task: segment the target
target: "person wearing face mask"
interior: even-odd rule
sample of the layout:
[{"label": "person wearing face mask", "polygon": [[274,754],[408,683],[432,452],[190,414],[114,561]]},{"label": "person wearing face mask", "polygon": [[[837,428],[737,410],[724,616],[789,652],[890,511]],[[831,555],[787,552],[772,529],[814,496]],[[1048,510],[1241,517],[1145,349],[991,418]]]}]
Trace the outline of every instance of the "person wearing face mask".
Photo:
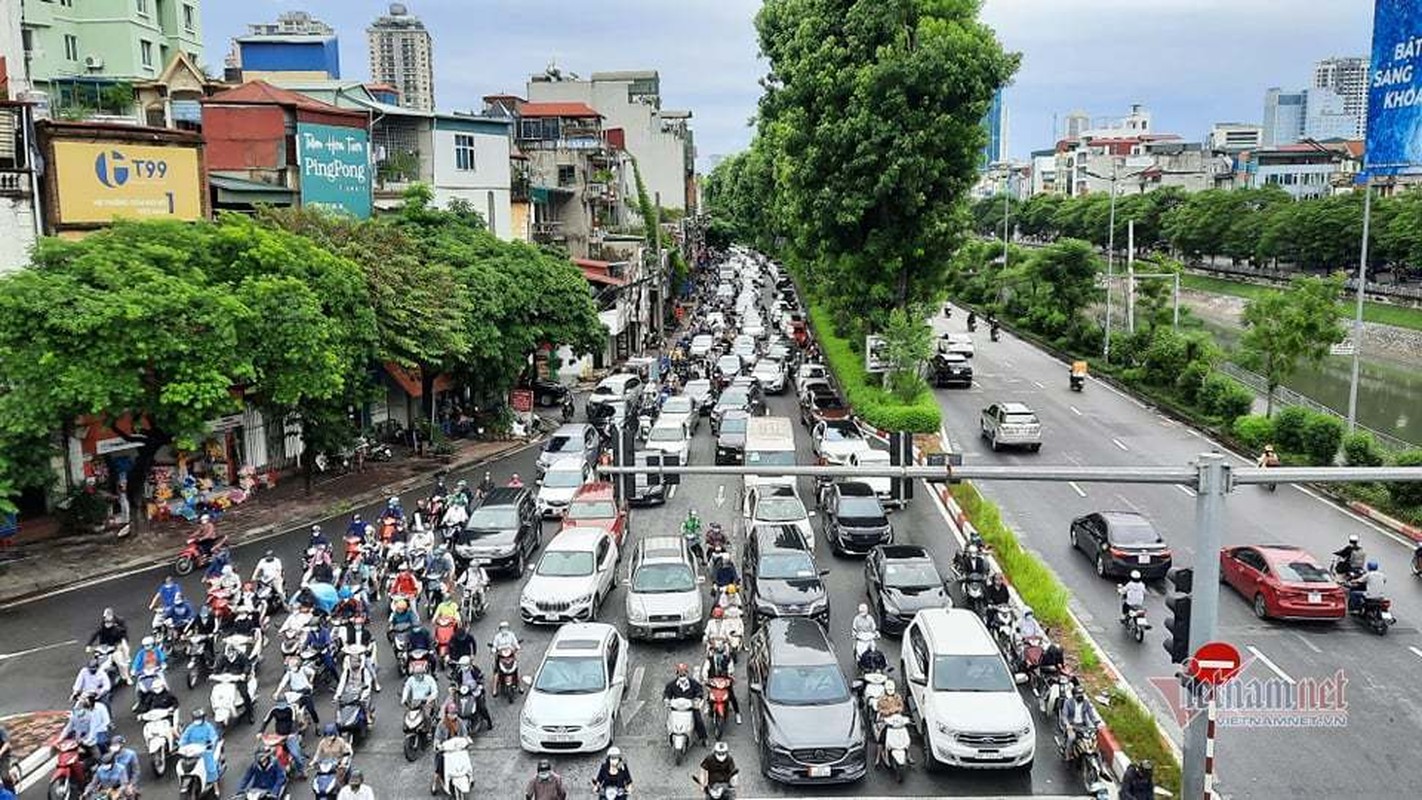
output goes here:
[{"label": "person wearing face mask", "polygon": [[337,800],[376,800],[371,788],[364,783],[364,774],[359,770],[353,770],[350,774],[349,783],[343,787],[337,796]]},{"label": "person wearing face mask", "polygon": [[613,746],[608,748],[606,757],[593,781],[595,789],[600,793],[609,788],[615,788],[621,790],[623,794],[629,794],[633,783],[630,769],[623,760],[620,748]]},{"label": "person wearing face mask", "polygon": [[706,742],[707,736],[701,709],[701,702],[705,695],[704,688],[701,683],[690,676],[689,667],[686,663],[678,663],[675,668],[676,676],[666,684],[663,694],[664,701],[675,699],[688,699],[693,701],[692,712],[694,732],[703,746]]},{"label": "person wearing face mask", "polygon": [[126,624],[123,619],[117,616],[112,608],[104,608],[102,615],[101,625],[91,636],[88,642],[88,647],[101,646],[114,647],[113,662],[118,668],[121,679],[126,683],[132,684],[132,678],[129,671],[131,655],[129,647]]},{"label": "person wearing face mask", "polygon": [[561,776],[552,770],[551,764],[547,758],[539,760],[535,775],[526,786],[523,800],[567,800],[568,795]]},{"label": "person wearing face mask", "polygon": [[700,774],[697,780],[704,790],[709,791],[711,787],[718,785],[734,787],[738,784],[738,767],[729,752],[729,748],[726,742],[718,741],[714,746],[712,754],[704,758],[700,765]]}]

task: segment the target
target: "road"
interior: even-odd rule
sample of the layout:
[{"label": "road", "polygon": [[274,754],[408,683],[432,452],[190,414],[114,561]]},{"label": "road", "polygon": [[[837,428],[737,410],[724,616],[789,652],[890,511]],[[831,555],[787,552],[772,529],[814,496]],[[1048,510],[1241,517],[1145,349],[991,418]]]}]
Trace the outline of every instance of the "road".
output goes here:
[{"label": "road", "polygon": [[[103,606],[114,606],[138,637],[150,615],[143,609],[167,569],[161,567],[14,607],[0,617],[0,639],[5,653],[34,652],[0,660],[0,714],[63,706],[82,656],[79,644],[88,639]],[[912,771],[901,786],[877,770],[859,785],[797,790],[770,783],[758,774],[748,719],[726,737],[743,768],[742,797],[1060,795],[1073,793],[1074,783],[1060,768],[1045,726],[1040,727],[1037,762],[1029,774]],[[696,797],[690,781],[691,765],[676,771],[665,745],[661,689],[678,661],[696,662],[700,644],[633,644],[631,682],[614,740],[627,755],[642,797]],[[383,693],[377,696],[379,724],[372,739],[357,752],[357,760],[380,797],[416,796],[425,790],[433,770],[430,756],[408,764],[400,753],[398,704],[399,682],[386,656],[382,660]],[[676,531],[688,508],[694,504],[707,521],[719,521],[732,532],[740,479],[689,475],[666,506],[633,510],[630,523],[633,538]],[[516,739],[518,707],[496,702],[490,707],[497,727],[476,739],[476,795],[511,797],[532,772],[536,758],[520,751]],[[864,592],[861,560],[832,557],[820,535],[818,559],[833,572],[827,579],[832,597],[831,637],[847,672],[853,669],[847,629]],[[550,639],[551,629],[522,627],[517,621],[518,581],[495,578],[489,615],[475,625],[476,637],[485,642],[501,618],[511,620],[525,643],[522,664],[530,674]],[[930,545],[945,576],[952,551],[944,520],[921,486],[918,500],[892,516],[899,538]],[[292,572],[307,536],[302,530],[234,551],[238,566],[248,572],[267,547],[273,548]],[[556,756],[555,766],[573,786],[587,786],[601,756]],[[497,481],[514,472],[531,477],[536,450],[530,448],[491,465]],[[693,441],[692,463],[711,463],[714,443],[704,423]],[[280,672],[270,647],[260,673],[259,691],[269,693]],[[620,588],[605,603],[602,619],[623,625],[624,591]],[[137,742],[139,731],[127,709],[127,691],[118,697],[120,732]],[[250,748],[229,740],[230,769],[243,770],[250,759]],[[195,698],[178,680],[176,688],[185,710],[206,703],[207,687],[200,687]],[[794,416],[794,399],[789,395],[770,398],[771,413]],[[796,425],[799,462],[813,463],[806,430]],[[345,519],[330,519],[323,526],[335,536],[345,528]],[[183,581],[189,596],[202,597],[195,576]],[[897,641],[884,644],[890,663],[898,663]],[[250,728],[237,727],[233,736],[251,737]],[[544,542],[552,536],[557,526],[545,523]],[[413,508],[417,494],[402,497],[406,508]],[[24,797],[42,796],[42,785],[30,789]],[[377,507],[351,509],[372,517]],[[322,698],[321,712],[327,714],[330,698]],[[263,696],[258,712],[265,712],[270,702]],[[229,776],[225,789],[234,790],[236,778]],[[715,502],[724,484],[724,506]],[[297,797],[310,791],[298,785]],[[806,478],[805,496],[813,497]]]},{"label": "road", "polygon": [[[1326,564],[1330,553],[1355,533],[1388,576],[1398,623],[1387,637],[1377,637],[1349,619],[1334,623],[1310,624],[1260,621],[1232,588],[1221,588],[1219,634],[1254,659],[1242,676],[1293,690],[1341,674],[1345,682],[1346,724],[1338,728],[1223,726],[1215,755],[1224,794],[1255,799],[1294,796],[1397,797],[1400,786],[1415,784],[1409,768],[1422,733],[1422,697],[1409,689],[1422,663],[1422,589],[1409,574],[1410,546],[1302,488],[1281,486],[1275,494],[1253,486],[1236,490],[1226,501],[1225,545],[1280,542],[1303,546]],[[974,387],[937,391],[951,443],[973,464],[1011,464],[1180,466],[1216,445],[1198,433],[1093,379],[1080,394],[1068,391],[1066,365],[1010,334],[993,343],[983,332],[978,334]],[[1011,482],[981,483],[982,491],[1001,506],[1004,519],[1056,571],[1073,595],[1072,607],[1162,721],[1172,718],[1162,697],[1149,681],[1175,674],[1162,647],[1164,582],[1153,587],[1147,605],[1156,627],[1141,646],[1128,638],[1116,620],[1120,602],[1113,583],[1097,578],[1090,562],[1068,545],[1068,526],[1073,517],[1098,510],[1135,510],[1148,516],[1175,550],[1177,565],[1189,565],[1206,556],[1193,547],[1195,497],[1186,487]],[[1040,453],[993,453],[979,435],[978,412],[990,402],[1011,400],[1026,402],[1042,419],[1045,443]],[[965,331],[963,312],[935,318],[938,331]],[[1246,463],[1231,454],[1232,464]]]}]

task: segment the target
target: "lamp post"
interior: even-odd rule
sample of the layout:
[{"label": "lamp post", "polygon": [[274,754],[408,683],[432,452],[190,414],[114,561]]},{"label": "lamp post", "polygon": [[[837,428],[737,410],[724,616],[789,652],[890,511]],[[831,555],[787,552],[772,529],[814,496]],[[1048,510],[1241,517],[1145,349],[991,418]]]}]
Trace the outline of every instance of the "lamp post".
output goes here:
[{"label": "lamp post", "polygon": [[1110,181],[1111,190],[1108,230],[1108,256],[1105,336],[1103,347],[1103,361],[1109,364],[1112,317],[1112,291],[1114,280],[1114,232],[1117,192],[1117,181],[1138,175],[1144,170],[1140,170],[1123,175],[1119,174],[1119,160],[1112,154],[1112,171],[1110,176],[1103,176],[1085,169],[1085,174],[1098,179]]}]

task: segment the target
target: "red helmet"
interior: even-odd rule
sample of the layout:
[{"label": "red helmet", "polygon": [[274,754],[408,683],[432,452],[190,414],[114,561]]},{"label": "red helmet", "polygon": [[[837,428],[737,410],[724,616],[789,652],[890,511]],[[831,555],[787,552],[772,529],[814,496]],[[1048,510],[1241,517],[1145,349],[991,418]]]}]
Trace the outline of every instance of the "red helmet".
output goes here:
[{"label": "red helmet", "polygon": [[712,609],[711,614],[712,618],[722,618],[724,615],[724,610],[721,606],[717,606]]},{"label": "red helmet", "polygon": [[689,671],[689,666],[685,662],[681,662],[675,665],[676,674],[681,675],[686,675]]}]

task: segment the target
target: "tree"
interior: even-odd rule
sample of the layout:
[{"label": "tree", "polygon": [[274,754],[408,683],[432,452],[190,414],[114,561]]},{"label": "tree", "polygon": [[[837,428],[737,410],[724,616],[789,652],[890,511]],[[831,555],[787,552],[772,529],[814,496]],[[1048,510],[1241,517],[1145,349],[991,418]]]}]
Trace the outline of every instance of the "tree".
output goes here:
[{"label": "tree", "polygon": [[1267,383],[1267,399],[1266,414],[1272,414],[1275,389],[1295,373],[1301,362],[1316,365],[1328,354],[1330,346],[1341,341],[1347,334],[1340,321],[1339,296],[1344,282],[1340,274],[1330,278],[1308,277],[1295,278],[1286,291],[1272,291],[1247,303],[1242,317],[1246,328],[1239,344],[1244,365],[1262,373]]},{"label": "tree", "polygon": [[1080,240],[1064,239],[1039,250],[1026,264],[1025,271],[1034,285],[1032,309],[1028,312],[1029,322],[1035,329],[1054,336],[1067,333],[1090,308],[1101,292],[1096,285],[1097,276],[1103,270],[1100,258],[1088,243]]},{"label": "tree", "polygon": [[1006,54],[989,28],[977,20],[978,2],[932,0],[767,0],[756,19],[761,49],[771,63],[761,104],[760,136],[772,147],[781,218],[788,221],[791,249],[801,262],[815,263],[817,281],[840,315],[883,324],[890,309],[931,302],[945,284],[944,256],[956,247],[966,218],[964,197],[975,180],[983,139],[980,123],[993,94],[1015,71],[1019,58]]},{"label": "tree", "polygon": [[890,312],[883,334],[885,359],[893,368],[886,379],[893,393],[904,403],[912,402],[923,390],[925,383],[920,374],[920,367],[933,353],[932,328],[924,322],[924,315],[919,313],[910,314],[903,309],[895,309]]}]

